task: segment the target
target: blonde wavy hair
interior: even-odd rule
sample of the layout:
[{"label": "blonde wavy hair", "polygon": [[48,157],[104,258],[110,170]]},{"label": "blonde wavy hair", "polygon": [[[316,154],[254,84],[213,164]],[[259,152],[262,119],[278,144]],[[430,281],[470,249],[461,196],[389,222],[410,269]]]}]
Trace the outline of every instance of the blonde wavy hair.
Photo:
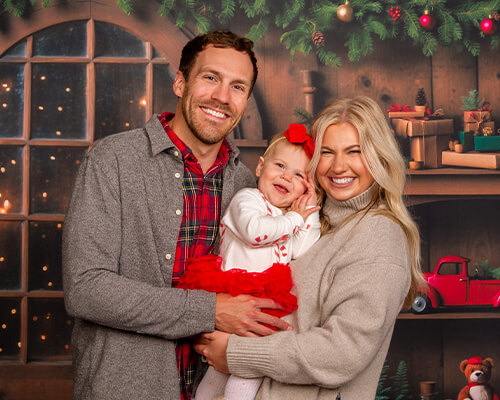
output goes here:
[{"label": "blonde wavy hair", "polygon": [[[406,180],[405,165],[397,144],[383,112],[375,101],[365,96],[359,96],[352,98],[345,98],[332,101],[319,113],[312,126],[311,135],[316,141],[315,150],[311,161],[310,168],[314,177],[321,154],[321,147],[326,129],[332,125],[346,122],[355,127],[359,135],[361,155],[378,188],[368,207],[355,214],[366,213],[381,203],[387,207],[376,210],[397,222],[402,228],[407,238],[411,261],[411,286],[404,303],[404,308],[410,308],[419,290],[425,287],[425,282],[422,276],[420,262],[420,235],[417,226],[405,205],[403,199],[403,192]],[[328,217],[321,212],[322,233],[332,229]],[[319,192],[319,204],[323,206],[326,196],[324,190],[317,184]]]}]

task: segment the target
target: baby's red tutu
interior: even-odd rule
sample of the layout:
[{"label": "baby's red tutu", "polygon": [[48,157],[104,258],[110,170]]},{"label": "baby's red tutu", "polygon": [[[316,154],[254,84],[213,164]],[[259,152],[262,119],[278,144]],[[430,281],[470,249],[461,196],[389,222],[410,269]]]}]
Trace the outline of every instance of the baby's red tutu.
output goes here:
[{"label": "baby's red tutu", "polygon": [[235,296],[242,294],[246,294],[261,298],[270,298],[279,304],[284,310],[264,309],[261,311],[280,317],[288,314],[297,308],[297,298],[289,292],[293,286],[289,264],[275,263],[269,268],[260,273],[248,272],[242,269],[233,269],[226,271],[221,271],[222,258],[215,255],[207,255],[203,257],[187,259],[186,272],[181,276],[177,287],[188,289],[201,289],[212,292],[225,293]]}]

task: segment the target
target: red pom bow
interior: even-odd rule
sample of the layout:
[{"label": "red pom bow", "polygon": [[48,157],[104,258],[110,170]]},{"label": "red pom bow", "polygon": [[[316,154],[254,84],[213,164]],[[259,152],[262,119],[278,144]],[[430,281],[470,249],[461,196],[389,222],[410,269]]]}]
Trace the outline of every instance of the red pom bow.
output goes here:
[{"label": "red pom bow", "polygon": [[311,158],[314,152],[315,142],[307,133],[307,129],[304,125],[295,123],[291,123],[288,129],[284,133],[286,138],[290,143],[297,144],[302,144],[304,150],[309,158]]}]

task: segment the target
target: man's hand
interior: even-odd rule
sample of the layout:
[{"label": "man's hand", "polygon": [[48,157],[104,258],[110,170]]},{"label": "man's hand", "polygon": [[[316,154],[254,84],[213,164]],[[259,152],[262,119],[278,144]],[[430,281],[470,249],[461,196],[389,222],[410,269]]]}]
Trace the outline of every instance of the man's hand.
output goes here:
[{"label": "man's hand", "polygon": [[218,330],[243,336],[265,336],[276,332],[260,323],[264,323],[275,327],[279,330],[288,330],[293,328],[288,323],[274,316],[261,312],[261,308],[276,309],[282,309],[274,300],[253,297],[248,295],[239,295],[235,297],[224,293],[218,293],[216,296],[216,304],[215,327]]}]

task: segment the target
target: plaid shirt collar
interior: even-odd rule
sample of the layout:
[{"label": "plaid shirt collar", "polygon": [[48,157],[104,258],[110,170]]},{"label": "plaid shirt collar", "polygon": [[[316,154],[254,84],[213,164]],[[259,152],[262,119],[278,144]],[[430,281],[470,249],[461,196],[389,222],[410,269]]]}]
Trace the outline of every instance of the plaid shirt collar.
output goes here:
[{"label": "plaid shirt collar", "polygon": [[[180,151],[186,166],[188,166],[195,171],[192,172],[202,173],[197,159],[190,148],[179,138],[169,125],[169,121],[174,117],[174,113],[165,112],[157,117],[162,125],[172,145],[173,146],[168,146],[166,142],[158,138],[156,142],[158,144],[163,144],[163,146],[159,146],[157,148],[158,150],[163,147],[163,150],[169,147],[175,146]],[[225,137],[221,145],[216,159],[213,165],[207,173],[213,172],[214,170],[227,164],[233,152],[234,154],[233,147]],[[153,150],[155,147],[152,139]],[[152,153],[156,153],[154,149]]]}]

